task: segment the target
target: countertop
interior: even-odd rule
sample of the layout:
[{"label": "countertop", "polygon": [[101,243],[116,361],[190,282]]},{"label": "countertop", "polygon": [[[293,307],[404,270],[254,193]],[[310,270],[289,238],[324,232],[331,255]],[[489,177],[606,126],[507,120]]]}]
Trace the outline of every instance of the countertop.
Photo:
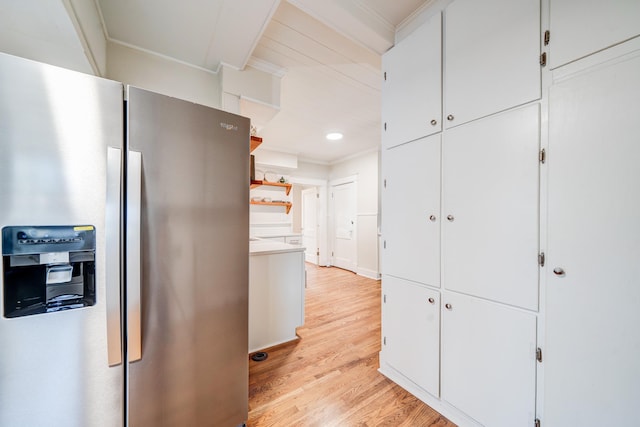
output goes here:
[{"label": "countertop", "polygon": [[255,238],[251,238],[249,244],[249,249],[250,255],[264,255],[277,253],[296,252],[300,251],[301,252],[305,250],[304,246],[290,244],[271,240],[264,240]]}]

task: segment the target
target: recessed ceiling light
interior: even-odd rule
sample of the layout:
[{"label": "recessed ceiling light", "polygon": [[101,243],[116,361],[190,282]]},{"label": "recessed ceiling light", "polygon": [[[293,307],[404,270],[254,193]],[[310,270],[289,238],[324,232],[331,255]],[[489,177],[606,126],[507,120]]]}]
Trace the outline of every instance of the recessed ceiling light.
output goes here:
[{"label": "recessed ceiling light", "polygon": [[329,133],[326,135],[326,139],[333,141],[341,140],[343,138],[343,134],[338,132],[331,132],[333,133]]}]

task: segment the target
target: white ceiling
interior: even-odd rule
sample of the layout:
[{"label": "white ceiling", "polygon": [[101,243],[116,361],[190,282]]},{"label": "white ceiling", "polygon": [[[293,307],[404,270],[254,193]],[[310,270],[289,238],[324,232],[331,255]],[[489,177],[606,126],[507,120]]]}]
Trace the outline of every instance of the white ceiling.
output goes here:
[{"label": "white ceiling", "polygon": [[[148,0],[97,0],[101,9],[109,38],[210,70],[217,70],[220,62],[242,70],[250,59],[285,71],[281,86],[280,110],[266,125],[259,127],[258,133],[264,140],[262,148],[296,154],[299,159],[323,163],[334,163],[350,156],[378,148],[380,143],[380,118],[381,54],[393,45],[396,27],[429,0],[193,0],[188,1],[156,0],[151,8]],[[339,142],[329,142],[323,136],[330,131],[341,131],[345,138]]]},{"label": "white ceiling", "polygon": [[[377,149],[380,143],[380,116],[381,54],[393,45],[395,30],[408,18],[434,0],[263,0],[127,0],[0,0],[0,50],[86,72],[92,68],[88,60],[81,58],[83,47],[74,35],[78,24],[64,15],[67,9],[95,1],[102,15],[107,39],[217,72],[221,63],[241,70],[248,64],[261,63],[283,71],[280,111],[258,131],[264,139],[263,148],[297,154],[299,159],[329,164],[366,151]],[[346,137],[340,142],[328,142],[323,138],[326,131],[342,131]]]}]

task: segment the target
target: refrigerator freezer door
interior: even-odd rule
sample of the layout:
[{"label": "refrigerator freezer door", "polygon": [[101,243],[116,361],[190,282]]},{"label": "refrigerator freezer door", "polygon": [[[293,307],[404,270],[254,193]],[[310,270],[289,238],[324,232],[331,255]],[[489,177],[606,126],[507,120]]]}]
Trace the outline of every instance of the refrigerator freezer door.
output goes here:
[{"label": "refrigerator freezer door", "polygon": [[[6,55],[0,53],[0,227],[34,225],[81,225],[94,227],[96,239],[95,267],[96,303],[92,306],[14,318],[0,318],[0,426],[116,426],[122,423],[123,366],[108,368],[106,312],[106,236],[119,230],[107,230],[106,211],[106,192],[107,146],[121,147],[123,130],[122,98],[123,86],[119,83]],[[4,291],[3,274],[0,274],[0,290]]]},{"label": "refrigerator freezer door", "polygon": [[131,426],[236,426],[246,421],[248,408],[248,279],[249,119],[202,106],[129,87],[128,100],[128,131],[129,149],[142,152],[141,211],[141,294],[142,359],[129,365],[129,418]]}]

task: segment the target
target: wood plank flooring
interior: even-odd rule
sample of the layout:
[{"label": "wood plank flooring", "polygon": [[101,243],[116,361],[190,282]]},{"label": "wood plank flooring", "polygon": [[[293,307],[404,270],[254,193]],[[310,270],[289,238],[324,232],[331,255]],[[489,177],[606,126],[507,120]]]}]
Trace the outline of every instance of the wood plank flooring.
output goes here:
[{"label": "wood plank flooring", "polygon": [[268,359],[261,362],[249,361],[250,372],[249,385],[249,414],[248,427],[285,426],[325,427],[330,426],[421,426],[454,427],[453,423],[377,372],[380,347],[380,281],[371,280],[337,268],[328,268],[307,264],[307,280],[305,318],[305,325],[298,329],[299,340],[268,349]]}]

